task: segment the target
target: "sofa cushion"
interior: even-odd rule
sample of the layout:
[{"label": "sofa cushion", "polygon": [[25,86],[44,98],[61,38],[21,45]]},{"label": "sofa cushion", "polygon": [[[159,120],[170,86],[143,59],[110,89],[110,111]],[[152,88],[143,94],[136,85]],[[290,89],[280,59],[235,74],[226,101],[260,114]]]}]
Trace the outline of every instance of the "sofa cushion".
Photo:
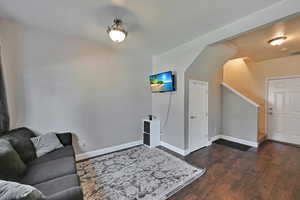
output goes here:
[{"label": "sofa cushion", "polygon": [[22,128],[14,129],[7,132],[6,133],[6,134],[0,137],[3,139],[7,139],[11,144],[19,155],[22,160],[26,163],[35,159],[36,158],[35,151],[35,150],[31,141],[30,138],[35,136],[34,132],[27,128],[23,127]]},{"label": "sofa cushion", "polygon": [[24,177],[21,179],[21,183],[32,185],[38,184],[55,178],[71,174],[75,174],[76,172],[75,160],[74,157],[70,156],[71,157],[66,157],[38,164],[29,165]]},{"label": "sofa cushion", "polygon": [[45,200],[46,198],[39,190],[29,185],[24,185],[19,183],[7,181],[0,180],[0,199],[3,200]]},{"label": "sofa cushion", "polygon": [[79,179],[78,181],[78,176],[75,174],[70,174],[72,175],[68,175],[56,178],[39,184],[33,186],[36,188],[41,191],[44,195],[49,196],[54,194],[68,189],[73,187],[80,186]]},{"label": "sofa cushion", "polygon": [[78,185],[77,187],[70,188],[66,190],[60,192],[47,197],[47,200],[83,200],[83,194],[81,189]]},{"label": "sofa cushion", "polygon": [[63,148],[63,146],[60,142],[58,138],[55,133],[46,133],[48,134],[41,135],[36,137],[30,138],[35,148],[37,157],[40,157],[48,153],[60,148]]},{"label": "sofa cushion", "polygon": [[5,180],[17,180],[19,176],[20,176],[25,172],[26,168],[26,166],[12,146],[9,141],[2,139],[0,139],[0,179]]},{"label": "sofa cushion", "polygon": [[29,163],[29,165],[41,164],[42,163],[51,161],[57,159],[65,157],[69,157],[70,156],[74,157],[75,155],[72,145],[71,147],[70,145],[63,148],[58,149],[45,155],[38,158]]}]

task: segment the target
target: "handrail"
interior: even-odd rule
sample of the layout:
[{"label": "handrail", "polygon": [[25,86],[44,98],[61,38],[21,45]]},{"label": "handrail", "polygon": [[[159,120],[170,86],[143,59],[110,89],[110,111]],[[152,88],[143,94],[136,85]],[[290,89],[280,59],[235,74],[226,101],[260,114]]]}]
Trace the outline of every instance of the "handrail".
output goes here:
[{"label": "handrail", "polygon": [[260,105],[256,103],[252,100],[242,94],[236,90],[231,87],[227,84],[223,82],[220,84],[234,93],[239,96],[246,101],[254,106],[259,108],[260,106]]}]

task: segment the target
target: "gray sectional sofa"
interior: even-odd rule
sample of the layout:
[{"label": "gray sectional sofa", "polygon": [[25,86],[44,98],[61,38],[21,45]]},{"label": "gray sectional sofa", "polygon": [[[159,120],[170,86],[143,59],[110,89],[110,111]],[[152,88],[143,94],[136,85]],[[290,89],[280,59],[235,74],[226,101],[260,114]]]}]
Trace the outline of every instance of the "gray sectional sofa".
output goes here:
[{"label": "gray sectional sofa", "polygon": [[21,129],[16,129],[5,134],[0,137],[9,141],[19,154],[22,159],[26,164],[26,171],[16,182],[33,186],[42,192],[47,198],[47,200],[83,200],[83,196],[80,184],[79,178],[76,173],[75,156],[72,144],[72,133],[67,133],[57,134],[57,136],[64,147],[37,158],[34,153],[34,148],[30,142],[30,138],[34,135],[32,131],[26,128],[19,128]]}]

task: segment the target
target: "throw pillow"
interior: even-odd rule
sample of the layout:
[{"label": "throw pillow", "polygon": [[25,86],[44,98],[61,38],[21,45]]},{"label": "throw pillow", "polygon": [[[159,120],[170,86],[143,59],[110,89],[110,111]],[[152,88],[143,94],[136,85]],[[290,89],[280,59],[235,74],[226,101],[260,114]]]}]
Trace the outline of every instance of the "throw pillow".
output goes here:
[{"label": "throw pillow", "polygon": [[26,166],[21,159],[17,153],[9,142],[9,141],[0,138],[0,179],[7,180],[17,180],[25,171],[26,170]]},{"label": "throw pillow", "polygon": [[30,139],[31,138],[36,136],[34,133],[34,132],[27,128],[23,127],[22,128],[14,129],[6,132],[6,134],[0,138],[5,139],[9,141],[19,155],[22,160],[26,163],[27,163],[35,159],[36,158],[35,153],[35,151],[32,143]]},{"label": "throw pillow", "polygon": [[0,180],[0,200],[43,200],[47,198],[40,192],[40,191],[33,187],[29,185],[24,185],[19,183],[7,181]]},{"label": "throw pillow", "polygon": [[73,145],[72,144],[72,133],[68,132],[64,133],[56,133],[56,135],[60,141],[63,146]]},{"label": "throw pillow", "polygon": [[63,147],[55,133],[49,133],[36,137],[31,138],[31,140],[35,148],[37,157],[40,157],[50,152]]}]

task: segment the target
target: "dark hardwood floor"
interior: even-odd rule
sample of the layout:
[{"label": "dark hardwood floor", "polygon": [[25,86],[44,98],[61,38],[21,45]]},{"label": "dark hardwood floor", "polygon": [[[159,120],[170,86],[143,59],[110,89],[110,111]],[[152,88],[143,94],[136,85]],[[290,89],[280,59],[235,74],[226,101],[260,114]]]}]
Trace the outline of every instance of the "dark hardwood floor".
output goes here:
[{"label": "dark hardwood floor", "polygon": [[170,200],[300,200],[300,148],[296,146],[268,141],[261,145],[258,149],[251,149],[246,152],[241,151],[218,144],[214,144],[209,147],[196,151],[185,158],[183,158],[194,166],[207,168],[207,173],[168,199]]}]

